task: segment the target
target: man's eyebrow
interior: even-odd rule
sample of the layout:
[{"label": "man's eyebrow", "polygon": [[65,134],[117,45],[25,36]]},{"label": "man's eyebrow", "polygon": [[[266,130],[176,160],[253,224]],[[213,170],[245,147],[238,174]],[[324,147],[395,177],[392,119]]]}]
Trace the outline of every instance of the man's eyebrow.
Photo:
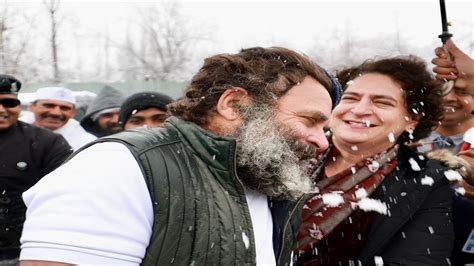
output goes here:
[{"label": "man's eyebrow", "polygon": [[319,121],[327,121],[329,118],[321,112],[319,111],[301,111],[297,113],[299,114],[298,115],[312,118],[313,119]]}]

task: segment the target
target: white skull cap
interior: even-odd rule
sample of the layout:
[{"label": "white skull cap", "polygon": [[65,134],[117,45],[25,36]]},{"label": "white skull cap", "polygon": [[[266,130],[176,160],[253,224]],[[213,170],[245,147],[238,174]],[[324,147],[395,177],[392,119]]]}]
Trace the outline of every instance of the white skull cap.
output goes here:
[{"label": "white skull cap", "polygon": [[71,90],[61,87],[43,87],[45,88],[40,88],[36,91],[35,100],[35,101],[42,100],[56,100],[68,102],[74,104],[76,104],[76,100]]}]

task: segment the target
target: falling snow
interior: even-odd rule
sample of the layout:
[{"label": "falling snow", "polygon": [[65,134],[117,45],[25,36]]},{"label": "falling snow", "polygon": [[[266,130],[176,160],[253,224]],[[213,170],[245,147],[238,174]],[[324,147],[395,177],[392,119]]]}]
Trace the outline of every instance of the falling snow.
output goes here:
[{"label": "falling snow", "polygon": [[434,230],[432,226],[429,226],[428,229],[431,234],[434,234]]},{"label": "falling snow", "polygon": [[411,158],[410,157],[409,162],[411,166],[412,170],[417,171],[421,171],[421,169],[419,165],[418,164],[415,159]]},{"label": "falling snow", "polygon": [[357,169],[354,167],[351,167],[351,171],[353,175],[354,174],[357,172]]},{"label": "falling snow", "polygon": [[379,169],[380,165],[377,161],[372,161],[371,164],[367,165],[368,169],[372,172],[374,173]]},{"label": "falling snow", "polygon": [[424,185],[432,186],[434,182],[433,178],[428,176],[425,176],[425,177],[421,179],[421,184]]},{"label": "falling snow", "polygon": [[390,132],[388,136],[389,141],[392,143],[396,142],[395,141],[395,137],[393,132]]},{"label": "falling snow", "polygon": [[345,202],[344,201],[343,197],[338,193],[334,192],[331,193],[326,193],[322,195],[322,197],[323,203],[330,207],[336,207]]},{"label": "falling snow", "polygon": [[367,197],[368,195],[367,191],[363,188],[359,188],[361,189],[356,190],[355,193],[356,198],[359,199]]},{"label": "falling snow", "polygon": [[246,232],[242,232],[242,239],[244,243],[246,249],[250,248],[249,247],[249,239],[245,233]]},{"label": "falling snow", "polygon": [[444,172],[445,177],[450,181],[459,181],[463,178],[462,177],[457,171],[453,170],[448,170]]},{"label": "falling snow", "polygon": [[463,187],[457,187],[455,190],[458,194],[463,195],[465,195],[466,191]]},{"label": "falling snow", "polygon": [[379,200],[375,199],[367,198],[362,198],[358,203],[359,208],[365,211],[373,211],[377,212],[381,214],[387,215],[387,205]]},{"label": "falling snow", "polygon": [[374,259],[375,265],[378,266],[383,266],[384,264],[383,265],[383,261],[382,257],[378,256],[375,256]]}]

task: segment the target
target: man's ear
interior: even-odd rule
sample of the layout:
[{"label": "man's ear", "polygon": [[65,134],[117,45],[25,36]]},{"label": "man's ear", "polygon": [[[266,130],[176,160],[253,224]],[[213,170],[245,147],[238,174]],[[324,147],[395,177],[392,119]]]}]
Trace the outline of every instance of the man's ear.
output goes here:
[{"label": "man's ear", "polygon": [[233,87],[226,90],[221,96],[217,104],[216,109],[217,113],[225,119],[231,121],[235,120],[240,119],[240,114],[238,108],[249,103],[250,102],[250,98],[247,91],[245,89],[238,87]]}]

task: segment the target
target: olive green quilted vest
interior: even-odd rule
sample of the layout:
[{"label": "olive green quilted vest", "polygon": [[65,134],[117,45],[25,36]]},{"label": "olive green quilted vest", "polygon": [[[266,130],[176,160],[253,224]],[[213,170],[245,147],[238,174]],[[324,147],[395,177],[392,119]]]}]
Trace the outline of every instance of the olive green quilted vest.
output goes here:
[{"label": "olive green quilted vest", "polygon": [[[124,132],[108,137],[100,139],[96,142],[116,141],[126,144],[135,156],[145,176],[153,203],[154,219],[152,236],[142,265],[254,265],[256,256],[252,224],[243,187],[236,175],[235,158],[235,141],[229,138],[215,136],[197,126],[174,117],[168,120],[166,129],[141,129],[130,132]],[[283,242],[292,243],[299,223],[299,211],[290,211],[296,219],[290,223],[285,220],[281,225],[286,228]],[[280,245],[280,264],[288,264],[292,245]]]}]

